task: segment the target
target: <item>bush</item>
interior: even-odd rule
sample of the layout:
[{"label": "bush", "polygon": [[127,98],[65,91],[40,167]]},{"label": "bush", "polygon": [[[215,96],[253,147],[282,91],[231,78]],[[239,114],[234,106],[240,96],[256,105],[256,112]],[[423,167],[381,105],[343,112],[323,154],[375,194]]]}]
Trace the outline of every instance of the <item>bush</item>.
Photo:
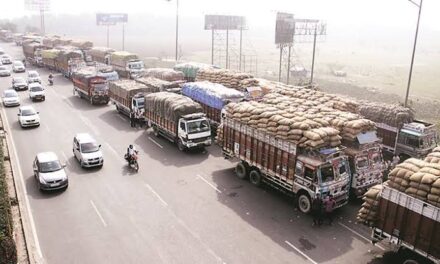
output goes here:
[{"label": "bush", "polygon": [[8,192],[4,167],[4,156],[2,150],[2,144],[0,140],[0,264],[13,264],[17,263],[17,255],[15,243],[12,236],[13,225],[11,213],[11,207]]}]

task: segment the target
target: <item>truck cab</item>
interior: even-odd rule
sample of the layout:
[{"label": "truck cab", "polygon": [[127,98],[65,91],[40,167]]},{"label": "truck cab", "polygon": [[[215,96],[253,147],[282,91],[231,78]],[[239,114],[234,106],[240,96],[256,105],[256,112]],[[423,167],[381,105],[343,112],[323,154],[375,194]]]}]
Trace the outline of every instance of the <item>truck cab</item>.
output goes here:
[{"label": "truck cab", "polygon": [[144,69],[144,65],[142,61],[137,59],[136,60],[132,60],[128,61],[126,68],[126,71],[129,72],[131,80],[132,79],[134,79],[140,77]]},{"label": "truck cab", "polygon": [[419,158],[423,158],[434,149],[437,145],[439,141],[439,136],[436,129],[436,125],[420,121],[414,121],[414,122],[403,125],[398,134],[397,139],[396,145],[395,154],[400,156],[401,160],[406,159],[410,157]]},{"label": "truck cab", "polygon": [[211,128],[208,120],[205,114],[201,113],[191,114],[182,116],[179,120],[178,125],[178,141],[177,143],[180,150],[183,150],[187,148],[191,148],[196,147],[201,145],[206,146],[210,146],[212,142],[211,141]]},{"label": "truck cab", "polygon": [[134,95],[131,100],[131,108],[130,110],[134,111],[138,111],[138,110],[146,108],[145,107],[145,100],[144,95],[143,93],[139,93],[135,95]]},{"label": "truck cab", "polygon": [[341,207],[348,203],[349,186],[350,178],[350,169],[347,157],[338,149],[324,149],[326,150],[316,151],[300,154],[297,158],[295,166],[295,175],[293,185],[293,192],[296,193],[298,209],[305,214],[311,211],[312,202],[319,194],[322,200],[331,195],[336,202],[336,208]]}]

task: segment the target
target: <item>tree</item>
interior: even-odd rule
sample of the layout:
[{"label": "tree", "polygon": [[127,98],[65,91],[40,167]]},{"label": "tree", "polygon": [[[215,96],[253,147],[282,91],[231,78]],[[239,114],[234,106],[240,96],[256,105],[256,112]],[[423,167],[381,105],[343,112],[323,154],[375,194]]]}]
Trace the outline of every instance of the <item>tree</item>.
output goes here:
[{"label": "tree", "polygon": [[4,29],[9,30],[12,32],[16,32],[17,30],[17,25],[13,23],[9,22],[5,22],[0,24],[0,28]]}]

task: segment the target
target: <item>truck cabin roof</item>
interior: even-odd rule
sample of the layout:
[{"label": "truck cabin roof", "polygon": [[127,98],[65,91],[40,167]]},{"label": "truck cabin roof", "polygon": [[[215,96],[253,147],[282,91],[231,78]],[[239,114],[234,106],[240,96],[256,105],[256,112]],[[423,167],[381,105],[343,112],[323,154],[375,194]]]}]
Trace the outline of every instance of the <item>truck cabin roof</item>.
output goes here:
[{"label": "truck cabin roof", "polygon": [[314,150],[307,150],[301,151],[301,152],[298,156],[298,160],[299,160],[306,164],[310,165],[314,167],[318,167],[326,163],[329,159],[340,157],[342,153],[340,148],[326,148],[328,149]]}]

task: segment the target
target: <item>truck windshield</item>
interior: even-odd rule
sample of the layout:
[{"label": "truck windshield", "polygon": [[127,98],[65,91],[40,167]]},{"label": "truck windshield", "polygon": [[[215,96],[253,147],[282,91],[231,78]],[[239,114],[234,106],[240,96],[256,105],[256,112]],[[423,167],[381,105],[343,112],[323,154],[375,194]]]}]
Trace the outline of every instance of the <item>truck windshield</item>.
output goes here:
[{"label": "truck windshield", "polygon": [[106,83],[103,83],[99,84],[93,84],[94,89],[96,92],[100,92],[100,91],[104,92],[108,90],[108,87]]},{"label": "truck windshield", "polygon": [[331,165],[325,165],[320,168],[321,176],[321,183],[323,183],[330,182],[334,180],[334,175],[335,175],[333,166]]},{"label": "truck windshield", "polygon": [[189,134],[204,132],[211,130],[209,124],[207,120],[199,120],[197,121],[192,121],[187,123],[188,133]]},{"label": "truck windshield", "polygon": [[356,163],[357,168],[360,169],[368,167],[368,165],[369,165],[367,156],[361,156],[357,158]]},{"label": "truck windshield", "polygon": [[135,106],[139,109],[143,109],[145,105],[145,99],[142,97],[135,99],[135,104],[136,102]]},{"label": "truck windshield", "polygon": [[432,148],[436,146],[437,144],[436,140],[435,135],[430,135],[420,138],[420,146],[422,146],[424,148]]},{"label": "truck windshield", "polygon": [[143,68],[143,64],[141,63],[130,63],[129,65],[129,69],[141,69]]}]

